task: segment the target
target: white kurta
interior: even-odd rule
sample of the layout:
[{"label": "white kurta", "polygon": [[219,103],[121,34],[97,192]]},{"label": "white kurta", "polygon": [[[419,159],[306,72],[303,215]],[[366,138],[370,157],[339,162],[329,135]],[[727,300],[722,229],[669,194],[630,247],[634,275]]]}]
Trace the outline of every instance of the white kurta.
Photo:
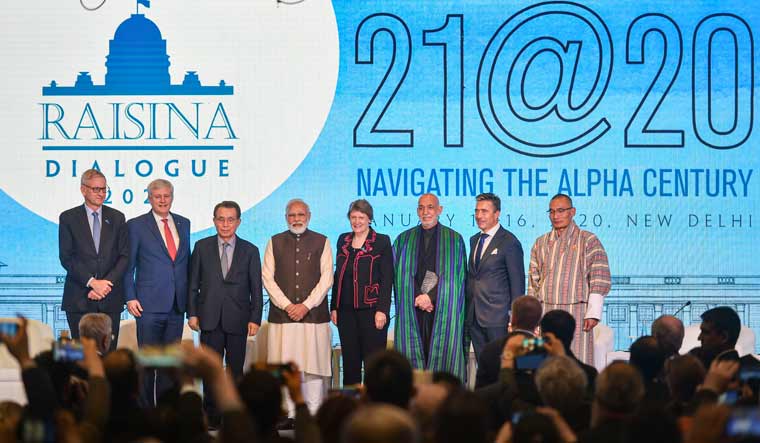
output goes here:
[{"label": "white kurta", "polygon": [[[274,363],[295,362],[304,373],[327,377],[331,376],[332,333],[329,322],[321,323],[295,323],[269,323],[268,335],[267,362]],[[333,271],[332,252],[329,242],[326,238],[320,261],[320,280],[303,303],[307,308],[312,309],[320,305],[333,285]],[[271,238],[266,247],[262,272],[263,284],[269,295],[270,303],[283,310],[292,304],[275,281],[275,260],[272,250]]]}]

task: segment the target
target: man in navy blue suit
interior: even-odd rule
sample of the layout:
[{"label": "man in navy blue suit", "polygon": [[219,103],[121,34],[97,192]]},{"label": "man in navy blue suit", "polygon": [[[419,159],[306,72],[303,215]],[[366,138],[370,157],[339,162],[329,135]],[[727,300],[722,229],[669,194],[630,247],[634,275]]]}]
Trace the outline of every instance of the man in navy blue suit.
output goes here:
[{"label": "man in navy blue suit", "polygon": [[469,267],[466,289],[467,305],[466,323],[470,332],[475,353],[478,358],[485,344],[496,339],[506,336],[510,317],[510,309],[514,300],[525,293],[525,276],[523,250],[520,242],[512,233],[502,227],[499,222],[501,203],[499,197],[490,192],[476,196],[475,218],[480,232],[471,237]]},{"label": "man in navy blue suit", "polygon": [[[136,318],[138,346],[161,345],[179,342],[182,335],[187,296],[190,248],[190,220],[170,212],[173,200],[173,185],[165,179],[157,179],[148,184],[148,197],[152,210],[129,221],[130,257],[124,284],[128,311]],[[144,397],[153,406],[161,393],[172,387],[169,378],[154,371],[145,373]]]}]

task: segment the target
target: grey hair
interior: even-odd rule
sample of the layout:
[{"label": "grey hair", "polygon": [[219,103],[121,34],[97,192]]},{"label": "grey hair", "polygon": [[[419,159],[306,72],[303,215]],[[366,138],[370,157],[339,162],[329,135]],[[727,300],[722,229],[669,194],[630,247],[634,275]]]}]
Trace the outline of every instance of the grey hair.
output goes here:
[{"label": "grey hair", "polygon": [[575,361],[567,356],[555,356],[547,359],[540,367],[535,376],[535,382],[540,397],[547,406],[555,408],[561,412],[569,412],[578,406],[585,397],[588,381],[585,373]]},{"label": "grey hair", "polygon": [[106,180],[106,178],[102,172],[96,169],[86,169],[82,174],[80,180],[80,185],[85,185],[89,180],[100,177]]},{"label": "grey hair", "polygon": [[155,189],[169,188],[173,197],[174,188],[171,182],[165,179],[156,179],[149,183],[147,190],[148,189],[149,194],[152,193]]},{"label": "grey hair", "polygon": [[108,337],[105,346],[107,351],[112,339],[112,323],[111,319],[107,314],[101,313],[89,313],[82,316],[78,326],[80,336],[90,338],[96,341],[99,347],[102,342],[103,337]]},{"label": "grey hair", "polygon": [[305,206],[307,214],[311,213],[309,205],[303,200],[299,198],[295,198],[288,201],[286,207],[285,215],[287,216],[288,213],[291,207],[295,204],[301,204]]}]

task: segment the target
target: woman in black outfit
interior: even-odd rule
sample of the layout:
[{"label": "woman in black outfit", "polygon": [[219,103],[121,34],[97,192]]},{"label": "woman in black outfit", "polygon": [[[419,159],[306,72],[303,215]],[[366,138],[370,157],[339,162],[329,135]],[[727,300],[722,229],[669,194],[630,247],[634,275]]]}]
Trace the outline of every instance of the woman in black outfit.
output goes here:
[{"label": "woman in black outfit", "polygon": [[338,328],[341,343],[343,363],[343,386],[361,383],[361,375],[362,365],[373,352],[384,349],[386,345],[393,278],[393,255],[390,239],[387,235],[377,233],[370,226],[373,216],[373,209],[368,201],[362,199],[352,202],[349,207],[348,216],[352,231],[341,235],[338,240],[335,275],[331,301],[331,320]]}]

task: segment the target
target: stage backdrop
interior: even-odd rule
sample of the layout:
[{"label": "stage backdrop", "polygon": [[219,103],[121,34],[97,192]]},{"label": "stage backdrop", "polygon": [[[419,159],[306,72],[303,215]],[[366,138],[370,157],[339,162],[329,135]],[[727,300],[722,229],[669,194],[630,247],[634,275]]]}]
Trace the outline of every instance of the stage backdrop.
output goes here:
[{"label": "stage backdrop", "polygon": [[444,209],[441,221],[468,237],[477,231],[473,221],[474,196],[487,191],[502,197],[501,223],[521,240],[527,257],[535,238],[551,228],[546,212],[550,196],[561,192],[573,196],[578,225],[597,233],[607,250],[614,279],[603,320],[615,330],[617,349],[625,349],[660,313],[671,313],[691,301],[678,315],[689,325],[707,308],[725,303],[736,308],[745,324],[760,332],[759,158],[755,111],[758,11],[751,1],[595,1],[573,2],[484,1],[168,0],[31,0],[6,4],[0,21],[3,68],[0,114],[0,316],[23,313],[63,329],[65,322],[59,306],[63,272],[57,257],[57,214],[82,202],[77,176],[94,166],[108,176],[108,203],[132,217],[148,211],[146,185],[155,178],[169,178],[176,186],[174,210],[192,219],[193,241],[212,234],[212,208],[220,199],[237,200],[245,210],[239,234],[264,249],[268,237],[285,229],[285,201],[300,196],[312,206],[312,228],[334,239],[349,228],[345,210],[354,199],[367,198],[375,208],[375,229],[393,236],[416,224],[417,196],[429,192],[439,196]]}]

